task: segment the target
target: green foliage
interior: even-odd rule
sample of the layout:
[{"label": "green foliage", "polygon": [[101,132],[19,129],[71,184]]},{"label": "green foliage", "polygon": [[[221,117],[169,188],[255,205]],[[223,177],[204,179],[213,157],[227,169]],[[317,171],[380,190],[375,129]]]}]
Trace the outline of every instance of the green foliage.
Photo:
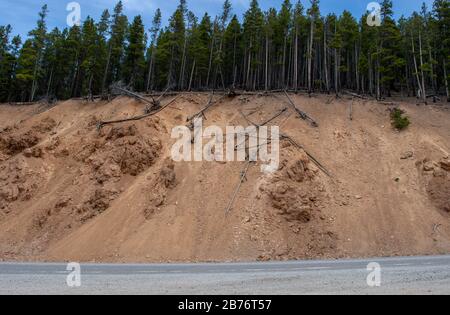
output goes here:
[{"label": "green foliage", "polygon": [[406,113],[402,110],[398,108],[394,108],[391,112],[391,116],[392,126],[398,130],[403,130],[407,128],[410,124],[410,121],[408,117],[403,115]]}]

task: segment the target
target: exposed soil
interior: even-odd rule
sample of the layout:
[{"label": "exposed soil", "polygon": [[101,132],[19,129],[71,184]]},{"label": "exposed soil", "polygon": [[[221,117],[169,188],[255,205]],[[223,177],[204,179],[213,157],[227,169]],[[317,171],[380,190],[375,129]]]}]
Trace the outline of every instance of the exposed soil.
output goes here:
[{"label": "exposed soil", "polygon": [[[389,107],[372,101],[354,101],[353,120],[349,119],[350,99],[342,98],[293,96],[294,102],[319,123],[318,129],[299,119],[291,108],[271,122],[302,146],[304,150],[285,140],[281,141],[281,166],[274,174],[262,173],[260,163],[252,163],[230,212],[225,212],[247,162],[174,162],[171,158],[171,131],[174,126],[185,125],[186,118],[203,108],[209,97],[204,94],[190,94],[184,96],[155,116],[138,121],[97,127],[97,121],[127,118],[144,113],[145,105],[125,96],[110,102],[86,103],[74,100],[63,102],[48,110],[35,106],[0,105],[0,260],[12,261],[157,262],[240,261],[359,257],[450,253],[450,109],[444,104],[417,107],[414,100],[393,100],[410,117],[411,125],[401,133],[391,128]],[[254,123],[262,123],[289,105],[282,94],[275,96],[241,96],[224,99],[206,112],[205,126],[216,125],[222,127],[249,124],[238,111],[246,112]],[[305,150],[323,164],[332,176],[325,175]]]}]

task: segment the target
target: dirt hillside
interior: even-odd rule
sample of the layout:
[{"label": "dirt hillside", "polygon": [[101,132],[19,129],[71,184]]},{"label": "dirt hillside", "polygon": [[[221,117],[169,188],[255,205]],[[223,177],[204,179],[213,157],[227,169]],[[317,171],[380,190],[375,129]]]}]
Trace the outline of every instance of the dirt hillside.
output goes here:
[{"label": "dirt hillside", "polygon": [[[351,98],[292,96],[295,103],[319,123],[317,129],[297,116],[281,94],[276,96],[241,96],[223,99],[206,112],[204,124],[222,126],[249,125],[240,112],[247,113],[254,123],[264,122],[285,107],[290,108],[272,122],[305,150],[288,141],[281,141],[281,168],[273,174],[262,174],[259,163],[252,164],[230,212],[225,211],[247,162],[173,162],[171,158],[171,131],[174,126],[185,125],[187,118],[205,106],[209,97],[204,94],[189,94],[181,97],[157,115],[137,121],[97,127],[98,121],[133,117],[142,114],[146,105],[122,96],[110,102],[87,103],[73,100],[59,103],[54,107],[0,105],[0,260],[110,262],[175,262],[277,260],[450,253],[450,109],[444,104],[417,107],[414,100],[394,102],[409,116],[412,123],[406,131],[398,132],[390,126],[390,106],[363,100],[353,100],[352,121],[349,114]],[[312,157],[325,166],[331,177],[319,169]],[[173,98],[167,97],[161,103],[168,103]]]}]

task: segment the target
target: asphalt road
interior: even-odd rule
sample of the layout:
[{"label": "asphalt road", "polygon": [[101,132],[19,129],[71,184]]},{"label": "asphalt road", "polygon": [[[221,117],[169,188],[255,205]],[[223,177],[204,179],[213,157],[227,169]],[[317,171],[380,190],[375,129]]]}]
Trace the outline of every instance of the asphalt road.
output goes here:
[{"label": "asphalt road", "polygon": [[[202,264],[153,264],[147,265],[81,264],[81,286],[72,288],[67,285],[66,279],[70,272],[66,270],[67,264],[32,264],[0,263],[0,294],[179,294],[186,295],[207,294],[255,295],[264,294],[450,294],[450,255],[449,256],[388,258],[363,260],[315,261],[260,263]],[[381,285],[373,288],[366,283],[369,272],[366,267],[374,261],[381,266]]]}]

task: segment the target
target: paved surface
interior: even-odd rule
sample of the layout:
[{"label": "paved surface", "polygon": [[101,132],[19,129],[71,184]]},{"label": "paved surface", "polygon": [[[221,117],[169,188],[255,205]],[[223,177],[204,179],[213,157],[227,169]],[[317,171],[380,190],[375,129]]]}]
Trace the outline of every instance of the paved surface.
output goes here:
[{"label": "paved surface", "polygon": [[[28,264],[6,263],[0,264],[0,294],[240,294],[244,295],[261,294],[450,294],[450,256],[438,256],[434,257],[421,257],[356,260],[285,262],[267,263],[199,264],[131,265],[87,264],[81,265],[81,287],[71,289],[65,282],[69,273],[65,264]],[[369,287],[366,280],[368,276],[367,265],[373,261],[381,265],[381,287]]]}]

